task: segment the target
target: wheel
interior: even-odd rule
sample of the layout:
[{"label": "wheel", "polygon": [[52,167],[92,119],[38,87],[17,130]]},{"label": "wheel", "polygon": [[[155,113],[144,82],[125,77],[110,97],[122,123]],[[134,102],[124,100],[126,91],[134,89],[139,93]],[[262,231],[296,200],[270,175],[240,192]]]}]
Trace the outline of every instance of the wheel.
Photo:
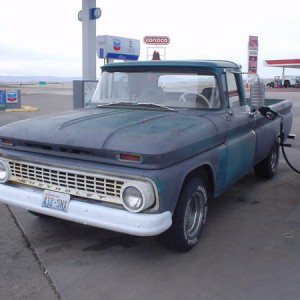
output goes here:
[{"label": "wheel", "polygon": [[[210,103],[209,101],[203,94],[194,92],[187,92],[183,93],[179,98],[178,101],[181,102],[187,102],[188,99],[187,99],[189,95],[198,96],[199,96],[203,103],[204,101],[205,105],[205,106],[209,108],[210,107]],[[193,99],[194,101],[194,98]]]},{"label": "wheel", "polygon": [[187,252],[197,243],[206,220],[207,208],[207,199],[208,201],[207,191],[204,182],[198,177],[193,177],[184,185],[175,211],[173,217],[173,222],[171,228],[160,237],[161,242],[167,247],[180,252]]},{"label": "wheel", "polygon": [[259,177],[263,178],[267,178],[269,179],[273,177],[276,173],[278,168],[279,154],[279,142],[280,141],[276,140],[273,145],[270,152],[269,152],[268,156],[254,167],[255,174]]}]

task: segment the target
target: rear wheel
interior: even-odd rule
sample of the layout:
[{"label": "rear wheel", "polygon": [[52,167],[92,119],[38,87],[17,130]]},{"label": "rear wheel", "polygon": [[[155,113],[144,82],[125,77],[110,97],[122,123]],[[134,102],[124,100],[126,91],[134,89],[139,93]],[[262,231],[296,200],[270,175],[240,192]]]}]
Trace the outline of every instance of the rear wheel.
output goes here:
[{"label": "rear wheel", "polygon": [[208,200],[206,187],[203,181],[198,177],[193,177],[185,184],[182,191],[175,211],[173,217],[173,224],[169,230],[161,236],[162,243],[171,248],[182,253],[188,251],[197,243],[206,220],[207,208],[207,200]]},{"label": "rear wheel", "polygon": [[279,142],[280,141],[276,140],[273,145],[268,155],[264,160],[257,164],[254,168],[255,174],[259,177],[271,179],[276,173],[278,168],[279,156]]}]

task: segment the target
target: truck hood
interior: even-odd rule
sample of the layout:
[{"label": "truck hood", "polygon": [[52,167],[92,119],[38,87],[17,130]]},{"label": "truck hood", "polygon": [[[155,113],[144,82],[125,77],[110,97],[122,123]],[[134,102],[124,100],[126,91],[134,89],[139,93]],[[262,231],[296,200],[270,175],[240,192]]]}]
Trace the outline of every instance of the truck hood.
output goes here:
[{"label": "truck hood", "polygon": [[62,113],[57,115],[43,116],[6,125],[0,128],[0,138],[9,138],[13,140],[13,149],[32,152],[45,153],[58,156],[77,157],[80,153],[80,159],[102,161],[116,164],[129,163],[119,161],[117,156],[121,153],[135,153],[141,156],[140,167],[152,166],[156,168],[167,166],[196,155],[209,149],[220,143],[217,130],[213,122],[202,116],[187,115],[183,113],[163,110],[111,108],[85,108]]}]

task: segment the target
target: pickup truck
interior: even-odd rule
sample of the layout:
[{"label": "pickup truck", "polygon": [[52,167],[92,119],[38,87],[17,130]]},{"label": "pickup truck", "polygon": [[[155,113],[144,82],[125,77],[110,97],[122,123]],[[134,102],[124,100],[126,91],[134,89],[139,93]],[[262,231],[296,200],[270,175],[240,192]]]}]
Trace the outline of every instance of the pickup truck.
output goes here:
[{"label": "pickup truck", "polygon": [[292,124],[291,100],[265,101],[266,106],[284,116],[272,121],[262,115],[258,109],[252,106],[253,99],[247,102],[240,65],[227,61],[145,61],[112,63],[102,67],[101,77],[92,100],[86,107],[54,115],[43,116],[8,124],[0,128],[0,202],[24,208],[31,213],[41,217],[50,216],[118,232],[140,236],[159,236],[162,242],[176,251],[188,251],[197,243],[206,220],[209,199],[217,197],[253,169],[258,176],[270,178],[276,173],[278,163],[280,127],[283,121],[284,140],[289,135]]}]

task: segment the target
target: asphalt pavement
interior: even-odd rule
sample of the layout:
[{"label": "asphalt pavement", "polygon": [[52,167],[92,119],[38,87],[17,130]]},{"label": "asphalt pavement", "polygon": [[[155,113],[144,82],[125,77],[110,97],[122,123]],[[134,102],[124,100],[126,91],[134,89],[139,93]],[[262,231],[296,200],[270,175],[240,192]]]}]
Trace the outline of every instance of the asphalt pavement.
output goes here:
[{"label": "asphalt pavement", "polygon": [[[180,254],[163,248],[155,237],[151,238],[134,237],[56,219],[40,219],[21,209],[0,204],[0,299],[15,300],[23,299],[112,300],[160,299],[165,300],[258,300],[300,300],[300,261],[299,257],[300,245],[300,176],[290,169],[281,156],[278,173],[272,180],[260,180],[253,174],[249,174],[220,197],[209,204],[208,219],[199,244],[190,253]],[[25,94],[22,99],[25,104],[40,109],[36,112],[0,112],[0,125],[30,117],[71,109],[72,105],[72,95],[48,95]],[[273,91],[267,93],[267,97],[292,99],[294,103],[294,123],[292,131],[300,137],[300,92]],[[300,141],[296,138],[291,149],[286,149],[291,162],[300,169]]]}]

